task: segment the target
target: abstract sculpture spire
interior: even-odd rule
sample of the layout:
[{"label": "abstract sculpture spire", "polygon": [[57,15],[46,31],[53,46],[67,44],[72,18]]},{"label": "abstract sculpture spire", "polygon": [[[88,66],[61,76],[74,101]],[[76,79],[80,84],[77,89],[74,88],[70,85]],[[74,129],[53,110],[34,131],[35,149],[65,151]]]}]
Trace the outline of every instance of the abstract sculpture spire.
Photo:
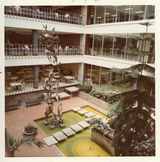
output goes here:
[{"label": "abstract sculpture spire", "polygon": [[[49,73],[48,77],[45,81],[45,87],[44,85],[45,95],[45,99],[48,105],[45,112],[45,124],[50,126],[52,128],[58,127],[62,127],[63,126],[62,113],[62,104],[58,95],[59,89],[59,85],[61,77],[60,70],[60,64],[58,61],[57,55],[59,54],[59,39],[58,35],[56,35],[54,31],[47,31],[47,26],[43,26],[45,30],[42,31],[40,35],[40,43],[45,46],[45,53],[52,67]],[[51,115],[51,120],[50,118]]]}]

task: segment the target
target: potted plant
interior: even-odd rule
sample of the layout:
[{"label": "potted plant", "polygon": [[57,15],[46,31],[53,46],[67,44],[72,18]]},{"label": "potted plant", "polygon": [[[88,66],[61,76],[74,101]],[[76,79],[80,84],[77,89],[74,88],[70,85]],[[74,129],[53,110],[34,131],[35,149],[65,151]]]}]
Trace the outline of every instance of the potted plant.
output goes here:
[{"label": "potted plant", "polygon": [[5,142],[6,156],[10,157],[14,157],[15,155],[15,151],[17,151],[20,146],[25,143],[27,144],[31,144],[32,143],[33,144],[34,144],[40,148],[44,146],[44,143],[40,140],[35,138],[31,139],[30,140],[31,143],[30,143],[28,143],[28,140],[26,140],[23,138],[19,138],[17,139],[9,134],[7,131],[7,129],[5,129]]},{"label": "potted plant", "polygon": [[22,134],[30,136],[32,135],[36,135],[37,133],[37,128],[34,126],[30,124],[28,124],[28,125],[24,127],[24,133]]},{"label": "potted plant", "polygon": [[23,141],[20,139],[15,139],[13,136],[7,135],[7,143],[6,148],[7,156],[12,157],[16,156],[15,155],[15,152],[22,143]]}]

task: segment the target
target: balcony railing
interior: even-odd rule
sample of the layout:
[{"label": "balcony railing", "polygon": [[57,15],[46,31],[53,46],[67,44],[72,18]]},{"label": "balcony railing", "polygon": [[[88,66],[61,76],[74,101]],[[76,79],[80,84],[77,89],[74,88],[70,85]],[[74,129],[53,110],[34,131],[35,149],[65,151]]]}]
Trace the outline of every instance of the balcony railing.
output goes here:
[{"label": "balcony railing", "polygon": [[[90,19],[90,24],[95,24],[93,23],[97,24],[110,23],[122,22],[135,21],[140,20],[144,20],[144,17],[143,16],[131,15],[133,16],[125,15],[115,15],[111,16],[106,16],[105,19],[102,15],[102,17],[97,17],[96,16],[95,21],[94,23],[94,19],[92,16]],[[148,17],[145,19],[154,19],[154,17]]]},{"label": "balcony railing", "polygon": [[59,13],[52,9],[49,9],[45,11],[40,11],[39,9],[23,8],[21,7],[17,9],[14,7],[6,7],[5,10],[5,14],[8,15],[12,15],[26,17],[38,19],[42,19],[46,20],[62,22],[66,23],[75,24],[81,24],[83,23],[82,18],[83,17],[75,14],[73,15]]},{"label": "balcony railing", "polygon": [[[33,47],[33,45],[16,44],[12,44],[10,45],[6,45],[5,50],[5,56],[7,56],[9,58],[15,57],[16,56],[18,57],[25,56],[23,57],[28,56],[45,56],[46,54],[46,48],[44,47],[36,47],[38,48]],[[75,48],[59,49],[58,55],[80,55],[82,54],[80,49],[76,47]]]},{"label": "balcony railing", "polygon": [[133,51],[127,50],[125,51],[124,49],[114,48],[116,49],[108,48],[109,49],[105,48],[104,47],[103,51],[96,49],[95,48],[92,52],[92,49],[89,49],[87,52],[88,55],[100,56],[114,58],[122,59],[127,60],[142,62],[148,62],[148,55],[144,55],[140,53]]},{"label": "balcony railing", "polygon": [[[31,84],[25,84],[21,89],[17,90],[12,90],[12,88],[10,87],[6,87],[5,96],[18,95],[18,94],[27,93],[33,92],[40,91],[44,90],[44,85],[43,83],[39,83],[39,84],[38,88],[34,88],[33,83],[29,83]],[[79,85],[79,81],[77,80],[75,80],[69,83],[64,82],[60,82],[60,88],[62,88],[66,87]]]}]

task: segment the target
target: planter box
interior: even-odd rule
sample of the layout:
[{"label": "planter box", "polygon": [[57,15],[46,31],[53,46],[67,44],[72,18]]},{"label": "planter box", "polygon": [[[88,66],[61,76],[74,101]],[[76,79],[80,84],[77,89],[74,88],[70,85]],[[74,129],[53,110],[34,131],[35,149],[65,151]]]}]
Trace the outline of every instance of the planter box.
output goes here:
[{"label": "planter box", "polygon": [[109,107],[108,103],[105,102],[95,97],[94,97],[87,93],[80,91],[79,96],[84,99],[90,102],[98,107],[102,108],[101,109],[100,111],[104,113],[106,113],[107,110],[108,112],[107,107]]},{"label": "planter box", "polygon": [[91,139],[96,143],[102,147],[106,150],[113,156],[115,155],[115,151],[113,145],[112,144],[112,140],[109,138],[108,138],[101,133],[94,129],[92,129],[91,134]]}]

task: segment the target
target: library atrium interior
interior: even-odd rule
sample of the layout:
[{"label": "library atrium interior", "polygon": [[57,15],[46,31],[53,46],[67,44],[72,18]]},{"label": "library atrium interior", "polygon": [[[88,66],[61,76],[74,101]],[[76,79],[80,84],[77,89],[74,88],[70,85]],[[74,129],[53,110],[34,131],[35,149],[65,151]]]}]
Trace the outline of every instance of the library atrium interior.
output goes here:
[{"label": "library atrium interior", "polygon": [[5,6],[5,117],[5,149],[6,157],[28,157],[89,156],[155,156],[155,36],[154,32],[155,18],[155,6],[149,5],[127,5],[125,6]]}]

